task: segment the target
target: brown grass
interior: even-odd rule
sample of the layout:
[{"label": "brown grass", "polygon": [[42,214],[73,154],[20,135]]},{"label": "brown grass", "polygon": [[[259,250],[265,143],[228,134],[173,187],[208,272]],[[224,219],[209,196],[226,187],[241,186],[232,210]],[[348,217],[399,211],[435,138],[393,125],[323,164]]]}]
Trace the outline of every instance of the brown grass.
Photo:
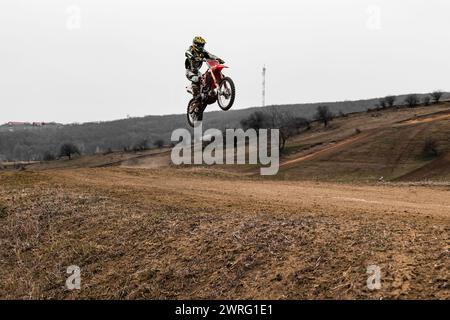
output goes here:
[{"label": "brown grass", "polygon": [[[168,153],[117,153],[84,157],[71,161],[58,161],[28,166],[26,171],[0,172],[0,299],[74,299],[78,298],[131,299],[417,299],[449,299],[450,169],[449,121],[441,116],[450,109],[449,103],[431,107],[380,112],[376,118],[366,113],[335,120],[328,129],[313,125],[312,130],[290,140],[279,176],[269,179],[251,175],[257,170],[254,166],[234,167],[171,167]],[[444,155],[433,161],[425,161],[419,156],[425,136],[434,136]],[[71,265],[81,266],[82,288],[79,292],[65,289],[66,268]],[[368,291],[366,268],[374,263],[382,269],[382,289],[377,291]],[[402,183],[376,183],[380,176]],[[355,128],[362,132],[355,136]]]},{"label": "brown grass", "polygon": [[[357,299],[402,298],[412,299],[433,298],[450,299],[448,287],[449,266],[448,243],[450,199],[448,188],[337,185],[325,183],[241,180],[233,175],[217,177],[198,175],[187,169],[171,169],[149,170],[110,168],[48,171],[40,174],[39,184],[13,186],[10,175],[0,174],[0,184],[6,179],[9,183],[0,192],[0,199],[9,209],[0,226],[0,298],[35,298],[178,299],[230,299],[234,298],[275,299],[306,299],[329,298]],[[70,265],[79,265],[82,271],[82,289],[78,292],[65,290],[66,268]],[[366,267],[377,263],[382,269],[382,290],[372,292],[366,288]],[[20,181],[36,176],[26,172],[18,175]]]}]

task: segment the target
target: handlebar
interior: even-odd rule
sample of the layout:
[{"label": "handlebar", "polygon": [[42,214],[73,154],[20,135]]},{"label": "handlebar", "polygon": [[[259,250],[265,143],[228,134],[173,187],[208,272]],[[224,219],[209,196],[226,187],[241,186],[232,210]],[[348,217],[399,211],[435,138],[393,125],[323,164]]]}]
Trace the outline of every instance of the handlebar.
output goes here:
[{"label": "handlebar", "polygon": [[208,68],[211,68],[209,64],[208,63],[209,60],[216,61],[220,64],[222,64],[226,63],[222,60],[221,59],[222,63],[219,61],[221,60],[213,59],[209,59],[203,58],[203,62],[205,62]]}]

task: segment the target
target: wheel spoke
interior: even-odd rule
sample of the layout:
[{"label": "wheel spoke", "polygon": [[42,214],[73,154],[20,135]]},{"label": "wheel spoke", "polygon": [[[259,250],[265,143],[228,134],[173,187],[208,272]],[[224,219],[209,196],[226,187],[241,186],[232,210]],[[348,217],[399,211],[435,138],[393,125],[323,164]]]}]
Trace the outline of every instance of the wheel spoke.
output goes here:
[{"label": "wheel spoke", "polygon": [[223,83],[220,89],[220,95],[224,97],[228,100],[230,97],[230,90],[228,86],[228,83],[227,82],[223,82]]}]

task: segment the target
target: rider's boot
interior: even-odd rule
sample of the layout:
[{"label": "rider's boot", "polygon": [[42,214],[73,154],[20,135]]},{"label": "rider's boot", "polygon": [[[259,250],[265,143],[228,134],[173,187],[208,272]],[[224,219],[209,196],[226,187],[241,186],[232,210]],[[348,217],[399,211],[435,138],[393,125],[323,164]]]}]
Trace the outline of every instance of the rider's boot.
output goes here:
[{"label": "rider's boot", "polygon": [[191,104],[190,109],[190,113],[194,113],[192,112],[198,113],[200,108],[202,98],[199,87],[195,85],[192,86],[193,97],[195,101]]}]

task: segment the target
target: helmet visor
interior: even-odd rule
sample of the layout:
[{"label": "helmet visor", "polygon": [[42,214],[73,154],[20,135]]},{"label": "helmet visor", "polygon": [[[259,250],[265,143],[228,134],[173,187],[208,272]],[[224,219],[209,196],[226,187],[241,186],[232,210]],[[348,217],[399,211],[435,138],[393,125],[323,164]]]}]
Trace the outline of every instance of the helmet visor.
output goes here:
[{"label": "helmet visor", "polygon": [[197,48],[197,49],[202,50],[204,49],[205,45],[204,43],[200,43],[196,42],[197,43],[194,43]]}]

